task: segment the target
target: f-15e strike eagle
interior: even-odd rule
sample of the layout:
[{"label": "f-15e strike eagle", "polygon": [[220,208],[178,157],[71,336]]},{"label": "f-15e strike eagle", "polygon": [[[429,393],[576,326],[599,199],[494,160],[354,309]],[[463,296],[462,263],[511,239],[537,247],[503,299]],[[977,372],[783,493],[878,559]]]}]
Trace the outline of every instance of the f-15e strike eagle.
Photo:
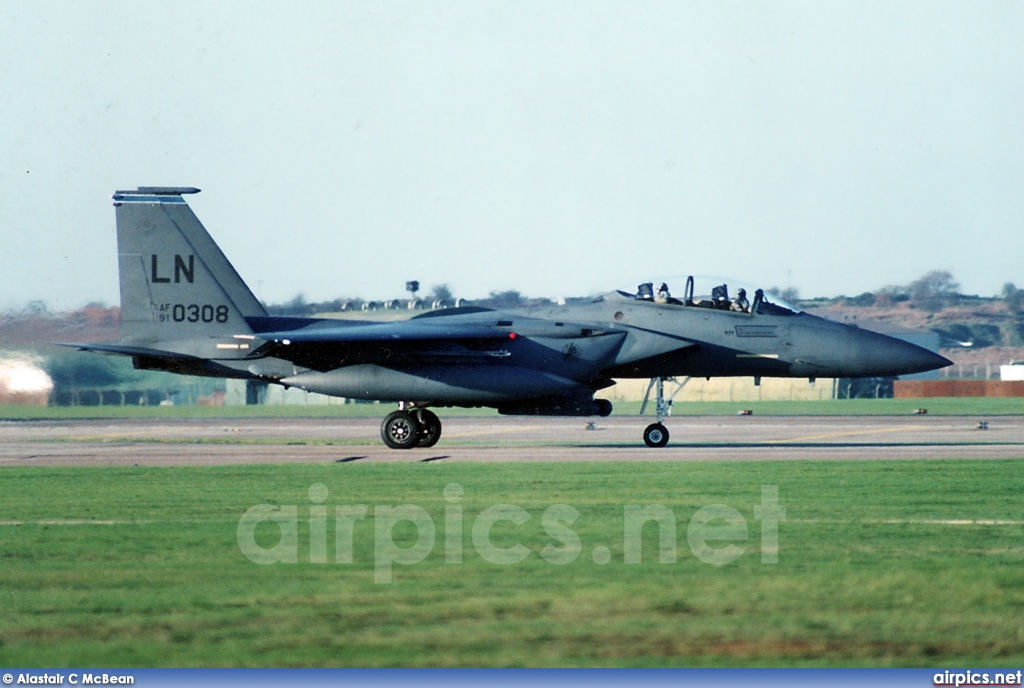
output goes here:
[{"label": "f-15e strike eagle", "polygon": [[643,283],[636,294],[616,290],[583,303],[500,310],[477,307],[458,307],[427,312],[404,321],[388,322],[269,316],[188,206],[183,196],[199,192],[196,188],[142,187],[114,193],[119,261],[122,338],[110,343],[69,345],[86,351],[132,356],[134,367],[192,375],[259,380],[334,396],[399,403],[380,426],[384,443],[395,449],[433,446],[441,436],[441,423],[430,407],[495,407],[501,414],[605,416],[613,410],[610,401],[594,398],[594,392],[615,384],[614,378],[652,378],[658,382],[658,422],[646,427],[643,440],[653,448],[667,445],[669,433],[661,421],[666,407],[660,380],[675,376],[854,377],[895,376],[950,366],[949,360],[908,342],[802,313],[757,289],[749,303],[745,292],[730,300],[725,284],[716,288],[709,298],[695,296],[692,277],[681,300]]}]

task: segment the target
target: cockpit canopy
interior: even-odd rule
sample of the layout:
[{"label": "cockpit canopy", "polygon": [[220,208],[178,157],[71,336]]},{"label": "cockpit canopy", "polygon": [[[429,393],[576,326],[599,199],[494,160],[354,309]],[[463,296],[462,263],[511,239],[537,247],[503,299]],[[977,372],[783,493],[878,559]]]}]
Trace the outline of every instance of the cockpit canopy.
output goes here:
[{"label": "cockpit canopy", "polygon": [[[778,297],[759,288],[733,280],[711,277],[699,277],[689,276],[684,278],[671,278],[638,284],[636,292],[618,291],[621,296],[632,299],[685,307],[714,309],[743,313],[752,313],[772,315],[797,315],[800,310]],[[683,284],[682,292],[673,294],[670,285]]]}]

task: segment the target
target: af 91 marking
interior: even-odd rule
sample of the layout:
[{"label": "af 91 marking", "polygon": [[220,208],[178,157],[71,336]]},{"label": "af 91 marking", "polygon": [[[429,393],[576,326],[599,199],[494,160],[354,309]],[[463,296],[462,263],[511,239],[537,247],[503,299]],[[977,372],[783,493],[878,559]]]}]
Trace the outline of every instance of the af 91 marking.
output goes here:
[{"label": "af 91 marking", "polygon": [[[226,323],[229,319],[229,311],[227,305],[195,304],[166,304],[161,310],[159,319],[162,323],[167,321],[196,323],[200,321],[204,323]],[[168,316],[167,310],[171,311]]]}]

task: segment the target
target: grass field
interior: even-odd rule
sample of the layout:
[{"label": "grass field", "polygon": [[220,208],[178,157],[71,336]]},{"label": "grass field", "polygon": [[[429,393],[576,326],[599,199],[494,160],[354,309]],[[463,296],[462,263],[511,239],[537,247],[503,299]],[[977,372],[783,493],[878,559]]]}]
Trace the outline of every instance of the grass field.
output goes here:
[{"label": "grass field", "polygon": [[[673,415],[734,415],[744,409],[751,409],[757,415],[908,415],[923,407],[932,415],[1024,415],[1024,398],[930,398],[926,399],[871,399],[800,401],[676,402],[672,410]],[[43,420],[111,418],[248,418],[271,417],[382,417],[396,408],[394,404],[377,404],[245,406],[59,406],[42,407],[19,405],[0,405],[0,420]],[[493,416],[498,414],[494,409],[477,408],[472,409],[448,408],[441,411],[444,416]],[[614,415],[637,415],[641,406],[641,402],[616,402]],[[653,404],[648,406],[647,415],[653,415]]]},{"label": "grass field", "polygon": [[[631,666],[728,665],[1010,666],[1024,664],[1024,461],[976,461],[516,464],[329,464],[192,468],[4,468],[0,510],[0,663],[7,666],[382,665],[627,665]],[[391,584],[375,583],[374,507],[401,504],[423,506],[437,525],[437,542],[422,563],[394,566]],[[258,565],[243,556],[237,543],[238,520],[249,507],[263,503],[298,507],[297,564]],[[733,542],[746,551],[737,561],[718,568],[700,561],[688,547],[687,525],[698,508],[714,504],[731,505],[746,519],[750,539]],[[665,504],[678,520],[678,562],[659,564],[656,526],[646,525],[641,564],[623,563],[623,511],[629,505]],[[470,535],[474,520],[486,507],[503,502],[520,506],[532,517],[525,524],[497,523],[490,538],[496,546],[525,545],[532,553],[521,563],[501,566],[481,559]],[[580,558],[563,566],[547,563],[538,554],[546,544],[560,545],[540,527],[543,510],[555,504],[570,504],[581,513],[571,527],[583,542]],[[760,522],[754,518],[763,485],[776,485],[788,519],[781,524],[778,564],[760,563]],[[454,481],[464,488],[463,563],[445,564],[445,486]],[[309,488],[318,482],[328,487],[327,564],[310,563]],[[335,564],[334,505],[368,504],[370,513],[354,527],[353,564]],[[265,522],[256,529],[257,542],[269,548],[278,538],[277,527]],[[410,523],[395,526],[394,540],[409,547],[417,535]],[[600,566],[591,554],[598,545],[610,549],[611,561]]]}]

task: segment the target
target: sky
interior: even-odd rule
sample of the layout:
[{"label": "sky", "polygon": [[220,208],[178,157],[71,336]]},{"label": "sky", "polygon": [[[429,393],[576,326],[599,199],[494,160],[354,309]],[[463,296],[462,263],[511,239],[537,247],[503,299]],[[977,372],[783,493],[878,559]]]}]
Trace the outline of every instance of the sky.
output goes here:
[{"label": "sky", "polygon": [[196,186],[204,190],[187,201],[257,296],[266,301],[401,297],[406,280],[448,285],[457,296],[473,298],[508,289],[552,297],[600,293],[661,275],[725,275],[763,286],[797,287],[803,296],[851,295],[913,280],[932,269],[950,270],[967,294],[996,295],[1006,281],[1024,286],[1024,8],[1021,2],[595,2],[84,2],[0,2],[0,309],[40,299],[59,311],[92,302],[119,303],[112,191],[152,185]]}]

